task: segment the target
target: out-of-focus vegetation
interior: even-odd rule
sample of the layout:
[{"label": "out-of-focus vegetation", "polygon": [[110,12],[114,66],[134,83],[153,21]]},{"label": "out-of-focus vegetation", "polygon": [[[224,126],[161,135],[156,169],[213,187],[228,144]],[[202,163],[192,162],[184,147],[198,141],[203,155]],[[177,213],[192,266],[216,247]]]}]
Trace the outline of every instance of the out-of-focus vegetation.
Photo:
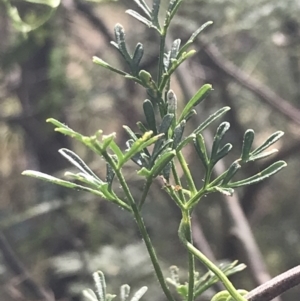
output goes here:
[{"label": "out-of-focus vegetation", "polygon": [[[126,213],[86,194],[67,194],[64,189],[24,178],[19,175],[25,169],[34,169],[60,176],[68,165],[57,152],[59,148],[68,147],[73,149],[100,174],[104,174],[104,164],[79,145],[61,135],[56,135],[44,120],[50,116],[62,120],[81,133],[90,134],[101,128],[106,133],[119,132],[123,123],[135,128],[145,96],[138,86],[92,64],[91,57],[96,55],[126,69],[114,47],[107,47],[107,42],[113,40],[112,28],[117,21],[130,30],[134,21],[122,12],[133,5],[132,1],[95,4],[75,0],[63,1],[50,20],[36,30],[28,32],[26,36],[15,30],[9,17],[0,2],[0,145],[0,174],[1,276],[1,295],[4,300],[28,300],[39,299],[38,292],[28,290],[30,280],[54,292],[56,300],[81,300],[80,290],[91,284],[90,273],[99,268],[105,272],[109,284],[116,288],[125,281],[133,287],[139,287],[153,280],[148,258],[130,218]],[[290,166],[269,181],[238,191],[240,203],[250,223],[270,273],[274,275],[297,264],[299,260],[300,244],[298,193],[300,134],[299,128],[300,122],[300,23],[296,14],[300,9],[298,1],[197,1],[186,0],[177,17],[173,37],[186,40],[199,25],[211,19],[215,23],[198,42],[200,51],[185,66],[188,71],[184,75],[195,90],[206,81],[214,85],[214,92],[206,103],[206,109],[198,112],[199,121],[224,104],[233,107],[226,117],[232,125],[230,142],[240,141],[245,128],[253,128],[261,141],[279,128],[286,132],[277,158],[284,158]],[[181,267],[183,250],[177,239],[176,230],[181,217],[157,182],[151,191],[151,201],[144,210],[145,220],[166,269],[173,263]],[[196,228],[203,231],[216,258],[249,261],[236,241],[234,229],[231,225],[222,200],[214,195],[195,212]],[[158,57],[156,34],[136,23],[134,32],[126,31],[133,48],[137,41],[144,40],[146,53],[142,63],[149,68]],[[249,269],[237,280],[249,290],[262,278],[253,276]],[[132,168],[128,167],[127,173],[138,195],[142,189],[141,183]],[[8,250],[30,274],[30,278],[23,279]],[[201,165],[194,164],[194,153],[190,151],[190,166],[202,181]],[[173,84],[182,106],[186,100],[179,80]],[[147,298],[163,300],[154,281]],[[297,294],[296,288],[281,299],[293,300]],[[266,162],[262,161],[249,174],[262,170]],[[121,145],[125,140],[125,134],[117,136]],[[198,239],[203,244],[200,233]]]}]

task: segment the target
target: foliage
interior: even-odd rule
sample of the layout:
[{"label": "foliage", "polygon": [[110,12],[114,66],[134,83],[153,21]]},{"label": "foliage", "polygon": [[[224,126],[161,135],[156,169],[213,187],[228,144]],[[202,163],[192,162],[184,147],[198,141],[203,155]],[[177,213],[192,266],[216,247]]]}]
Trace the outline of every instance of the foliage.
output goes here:
[{"label": "foliage", "polygon": [[[229,280],[228,276],[243,269],[244,265],[231,264],[224,266],[216,266],[193,245],[191,229],[191,215],[194,208],[205,195],[215,192],[219,192],[226,195],[232,195],[235,188],[260,182],[281,170],[287,164],[283,161],[277,161],[257,174],[242,180],[233,180],[238,171],[247,164],[271,155],[277,150],[265,151],[282,136],[284,132],[278,131],[271,135],[258,147],[252,150],[254,131],[250,129],[245,132],[240,156],[233,162],[223,174],[213,179],[213,167],[231,151],[232,147],[230,143],[223,144],[223,139],[230,126],[229,122],[222,122],[217,129],[209,152],[202,133],[209,126],[228,111],[229,107],[222,108],[210,116],[191,132],[184,135],[187,122],[196,114],[195,107],[201,103],[212,90],[212,86],[208,84],[203,85],[186,104],[182,111],[178,111],[176,94],[170,89],[172,76],[178,67],[186,60],[194,54],[196,50],[189,50],[195,39],[210,22],[205,23],[191,35],[187,42],[182,45],[180,38],[173,41],[170,50],[166,50],[166,36],[171,22],[183,0],[170,0],[163,23],[159,22],[160,0],[154,0],[151,8],[142,0],[134,0],[144,14],[129,9],[127,13],[142,23],[157,32],[160,38],[160,53],[158,62],[156,79],[146,70],[141,69],[140,63],[144,53],[144,47],[142,43],[137,44],[133,53],[129,53],[125,37],[125,30],[121,24],[115,25],[115,41],[111,43],[125,60],[130,71],[124,71],[97,57],[92,58],[95,63],[140,85],[146,89],[148,97],[143,103],[145,122],[137,122],[139,133],[127,126],[123,126],[129,137],[126,143],[127,148],[124,152],[116,142],[116,132],[106,135],[100,130],[92,136],[85,136],[73,130],[66,125],[52,118],[47,120],[55,126],[56,131],[73,138],[91,150],[106,162],[106,176],[103,180],[95,174],[79,156],[69,149],[61,149],[59,153],[80,171],[77,173],[67,172],[66,176],[71,180],[64,180],[35,171],[25,171],[24,174],[70,188],[89,192],[113,203],[132,214],[145,243],[158,280],[164,293],[169,301],[174,300],[167,283],[174,285],[179,295],[185,300],[192,301],[218,280],[224,284],[226,291],[216,294],[212,300],[228,300],[245,301],[243,290],[237,290]],[[181,211],[182,217],[178,232],[179,238],[188,251],[188,284],[179,283],[177,268],[171,268],[171,278],[165,280],[153,246],[142,217],[142,209],[153,181],[158,177],[162,178],[165,190]],[[193,144],[205,172],[202,188],[198,188],[194,180],[182,150],[189,144]],[[134,198],[122,170],[129,161],[136,163],[138,175],[144,180],[144,189],[139,199]],[[100,272],[94,274],[97,293],[90,291],[84,292],[87,299],[94,301],[112,300],[112,296],[106,294],[104,274]],[[195,257],[210,271],[206,275],[199,277],[195,270]],[[121,299],[125,300],[129,293],[129,287],[125,285],[121,289]],[[146,289],[142,287],[131,300],[137,300],[145,293]],[[117,181],[121,185],[123,196],[116,191],[113,183]],[[182,169],[186,186],[180,178],[177,161]]]}]

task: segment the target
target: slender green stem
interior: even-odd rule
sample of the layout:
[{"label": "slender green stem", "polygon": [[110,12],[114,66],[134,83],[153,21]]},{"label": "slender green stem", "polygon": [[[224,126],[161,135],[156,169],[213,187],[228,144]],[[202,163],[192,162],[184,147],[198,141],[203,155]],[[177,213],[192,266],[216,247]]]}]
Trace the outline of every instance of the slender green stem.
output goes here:
[{"label": "slender green stem", "polygon": [[139,230],[144,241],[149,255],[156,274],[158,280],[165,295],[169,301],[175,301],[165,281],[165,279],[158,261],[156,253],[149,236],[145,225],[143,220],[140,214],[140,212],[134,200],[129,188],[123,175],[120,169],[118,169],[115,162],[109,157],[107,153],[104,153],[103,155],[105,159],[109,162],[114,170],[124,192],[130,206],[131,206],[133,214]]},{"label": "slender green stem", "polygon": [[143,189],[142,197],[141,197],[138,207],[138,208],[140,211],[145,201],[148,194],[148,193],[153,181],[153,178],[151,177],[150,176],[147,180]]},{"label": "slender green stem", "polygon": [[186,178],[187,183],[188,187],[191,192],[192,196],[194,196],[197,192],[197,190],[195,186],[194,181],[191,174],[186,161],[181,151],[180,150],[177,154],[177,157],[180,163]]},{"label": "slender green stem", "polygon": [[224,285],[227,290],[232,297],[235,301],[247,301],[237,290],[230,281],[224,273],[213,263],[202,253],[196,248],[187,240],[185,235],[187,230],[185,229],[186,225],[186,221],[183,217],[178,231],[179,237],[183,244],[185,245],[189,252],[193,253],[195,257],[201,261],[205,266],[217,276]]},{"label": "slender green stem", "polygon": [[162,76],[164,68],[163,61],[164,63],[164,53],[165,49],[166,33],[165,29],[163,28],[161,32],[160,39],[159,59],[158,68],[157,85],[159,88],[160,84],[161,79],[162,81]]},{"label": "slender green stem", "polygon": [[[182,185],[179,177],[178,176],[177,171],[175,167],[174,161],[172,161],[172,173],[174,178],[175,184],[182,188]],[[184,194],[181,188],[180,190],[179,188],[178,192],[181,202],[184,203],[186,202]]]},{"label": "slender green stem", "polygon": [[[195,273],[195,261],[194,254],[190,252],[188,252],[188,263],[189,275],[189,279],[188,284],[189,282],[188,289],[188,301],[193,301],[194,299],[194,293]],[[181,213],[183,213],[183,217],[182,219],[185,225],[184,228],[185,232],[184,234],[186,238],[186,240],[192,244],[193,242],[192,237],[191,224],[191,220],[190,213],[188,210]]]}]

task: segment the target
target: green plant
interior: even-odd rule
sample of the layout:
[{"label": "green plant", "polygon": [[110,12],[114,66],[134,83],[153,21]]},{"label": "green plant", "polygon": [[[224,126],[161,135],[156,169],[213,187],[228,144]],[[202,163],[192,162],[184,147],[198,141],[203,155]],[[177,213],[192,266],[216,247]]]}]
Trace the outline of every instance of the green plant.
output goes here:
[{"label": "green plant", "polygon": [[[242,270],[245,266],[236,262],[228,265],[216,266],[193,245],[191,229],[191,214],[194,208],[205,195],[215,192],[232,195],[235,188],[256,183],[265,179],[281,170],[287,163],[278,161],[252,177],[234,182],[233,177],[247,163],[272,155],[276,150],[264,151],[283,135],[282,131],[275,132],[261,145],[253,150],[254,130],[247,130],[244,135],[240,157],[235,160],[224,173],[214,179],[212,174],[215,164],[229,153],[232,148],[230,143],[222,144],[223,139],[230,126],[229,122],[222,122],[216,130],[210,152],[208,154],[206,143],[202,133],[212,122],[224,115],[230,108],[226,107],[220,109],[209,117],[190,133],[184,136],[185,124],[196,114],[195,107],[201,103],[212,90],[212,85],[204,84],[187,103],[180,113],[177,109],[177,97],[170,88],[172,75],[183,62],[194,54],[195,50],[188,49],[204,28],[213,22],[207,22],[195,31],[185,44],[181,45],[180,38],[173,41],[170,52],[166,50],[166,37],[170,24],[183,0],[170,0],[163,24],[159,23],[160,0],[154,0],[151,8],[142,0],[134,0],[143,12],[144,16],[131,9],[126,12],[157,32],[160,38],[160,48],[156,79],[148,72],[139,68],[144,52],[143,44],[138,43],[133,54],[128,53],[124,29],[119,23],[115,27],[115,40],[112,44],[128,64],[130,72],[126,72],[111,65],[97,57],[92,58],[95,63],[141,85],[146,89],[148,97],[142,104],[146,122],[137,122],[138,133],[127,126],[123,126],[128,135],[127,148],[124,152],[115,141],[116,133],[104,135],[100,129],[94,136],[84,136],[58,121],[51,118],[47,120],[54,125],[56,131],[74,138],[97,154],[106,161],[107,171],[105,180],[99,178],[77,154],[65,148],[58,151],[78,169],[78,173],[67,172],[66,176],[76,181],[63,180],[37,171],[26,171],[22,174],[34,177],[73,189],[87,191],[111,202],[128,211],[134,218],[145,243],[155,271],[156,276],[166,297],[170,301],[175,300],[167,284],[174,285],[178,293],[184,300],[192,301],[219,280],[224,284],[226,291],[220,292],[213,297],[212,301],[230,300],[245,301],[245,290],[237,290],[229,280],[227,276]],[[142,209],[153,181],[157,177],[162,177],[165,190],[180,209],[183,216],[178,231],[180,241],[188,250],[188,284],[180,283],[176,266],[171,268],[171,277],[165,280],[153,246],[142,217]],[[182,150],[189,143],[193,144],[205,172],[204,182],[201,188],[197,187]],[[123,166],[130,160],[136,162],[138,175],[144,179],[145,184],[139,200],[134,198],[122,170]],[[89,300],[95,301],[112,300],[112,295],[106,295],[104,275],[100,272],[95,274],[97,294],[90,291],[84,293]],[[195,259],[199,260],[210,271],[201,278],[195,270]],[[183,185],[175,165],[176,160],[180,163],[187,186]],[[114,191],[113,181],[118,181],[123,191],[124,198]],[[129,292],[125,285],[121,290],[121,299],[125,300]],[[138,300],[145,291],[138,295]]]}]

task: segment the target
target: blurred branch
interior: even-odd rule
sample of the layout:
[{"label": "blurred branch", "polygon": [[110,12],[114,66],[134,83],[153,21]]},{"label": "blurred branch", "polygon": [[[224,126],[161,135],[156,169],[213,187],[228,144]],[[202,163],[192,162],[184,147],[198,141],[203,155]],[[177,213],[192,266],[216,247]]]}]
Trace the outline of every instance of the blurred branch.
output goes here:
[{"label": "blurred branch", "polygon": [[294,122],[300,125],[300,110],[278,95],[267,86],[256,80],[224,57],[214,45],[206,42],[202,40],[198,40],[200,44],[204,51],[207,55],[212,61],[218,69],[234,80],[240,84],[244,87],[251,91],[266,103]]},{"label": "blurred branch", "polygon": [[0,231],[0,249],[3,255],[5,262],[13,273],[18,276],[25,280],[21,283],[23,283],[24,287],[28,289],[29,293],[30,291],[36,300],[54,301],[54,297],[50,294],[36,282],[31,276],[25,267],[17,256],[14,252],[3,233]]},{"label": "blurred branch", "polygon": [[248,301],[269,301],[285,292],[290,289],[300,284],[300,265],[299,265],[277,276],[265,283],[256,288],[248,293],[245,297]]}]

